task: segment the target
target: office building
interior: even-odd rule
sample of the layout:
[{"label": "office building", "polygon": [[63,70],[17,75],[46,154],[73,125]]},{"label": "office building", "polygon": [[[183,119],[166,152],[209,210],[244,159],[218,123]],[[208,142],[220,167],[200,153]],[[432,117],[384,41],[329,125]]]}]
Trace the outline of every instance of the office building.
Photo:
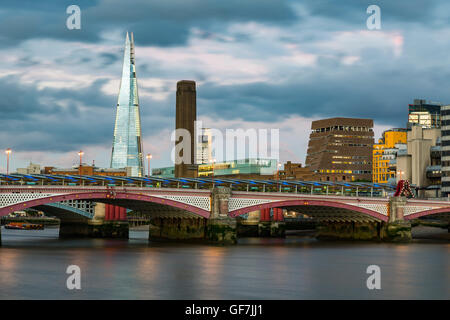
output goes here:
[{"label": "office building", "polygon": [[293,163],[290,161],[288,161],[284,164],[283,168],[278,170],[276,174],[275,179],[286,180],[293,180],[310,181],[314,180],[314,173],[310,171],[311,170],[307,167],[303,167],[301,163]]},{"label": "office building", "polygon": [[198,138],[199,140],[197,146],[197,164],[205,164],[212,163],[213,159],[212,154],[212,140],[211,129],[207,128],[202,128],[200,134]]},{"label": "office building", "polygon": [[440,196],[440,192],[441,184],[440,180],[441,176],[441,132],[440,128],[432,128],[424,127],[419,124],[415,124],[407,133],[407,149],[402,152],[399,151],[397,155],[397,181],[408,179],[415,190],[418,197],[436,197]]},{"label": "office building", "polygon": [[133,168],[129,167],[125,168],[100,168],[93,165],[88,165],[83,163],[81,166],[77,165],[70,168],[58,168],[50,166],[45,166],[43,172],[44,174],[67,175],[71,175],[75,176],[80,175],[86,175],[109,176],[132,176]]},{"label": "office building", "polygon": [[131,176],[138,176],[140,177],[144,175],[143,164],[143,144],[141,130],[141,125],[137,82],[135,62],[134,42],[133,33],[129,34],[127,33],[126,37],[124,54],[122,75],[119,92],[117,106],[112,151],[110,167],[114,169],[129,167],[131,168]]},{"label": "office building", "polygon": [[[202,164],[198,165],[198,178],[207,177],[226,177],[238,179],[273,179],[276,173],[277,163],[277,159],[240,159],[242,160],[237,160],[215,163]],[[163,168],[156,168],[152,170],[152,175],[159,177],[170,178],[175,176],[174,171],[174,167],[165,167]]]},{"label": "office building", "polygon": [[441,103],[435,102],[428,102],[422,99],[414,99],[414,104],[409,104],[407,128],[410,129],[414,124],[419,125],[425,128],[440,128],[441,124]]},{"label": "office building", "polygon": [[20,174],[39,174],[41,173],[41,169],[39,164],[33,164],[31,161],[30,164],[25,168],[17,168],[17,173]]},{"label": "office building", "polygon": [[306,165],[315,175],[315,180],[322,181],[372,181],[372,153],[374,141],[373,124],[373,120],[369,119],[343,118],[331,118],[321,120],[313,121],[311,127],[312,131],[310,135],[306,160]]},{"label": "office building", "polygon": [[406,150],[407,146],[407,130],[402,128],[395,128],[383,132],[381,137],[373,147],[373,157],[372,161],[373,165],[372,174],[372,179],[374,183],[389,183],[387,182],[395,183],[396,179],[396,158],[399,150]]},{"label": "office building", "polygon": [[449,197],[450,193],[450,105],[446,105],[441,108],[442,123],[441,121],[441,192],[443,197]]}]

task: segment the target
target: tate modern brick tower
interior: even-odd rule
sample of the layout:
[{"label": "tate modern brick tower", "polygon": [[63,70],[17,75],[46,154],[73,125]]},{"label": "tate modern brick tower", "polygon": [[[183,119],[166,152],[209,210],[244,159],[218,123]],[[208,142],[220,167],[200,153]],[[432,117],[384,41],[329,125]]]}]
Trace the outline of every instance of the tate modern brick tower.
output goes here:
[{"label": "tate modern brick tower", "polygon": [[[196,85],[195,81],[187,80],[182,80],[177,83],[176,100],[176,129],[184,129],[188,131],[190,135],[189,140],[184,142],[183,145],[185,148],[179,152],[175,151],[175,177],[181,177],[192,178],[197,177],[198,173],[197,165],[195,163],[195,158],[196,154],[195,143],[196,99]],[[182,137],[176,140],[176,145],[182,141]],[[190,146],[190,150],[185,150],[185,149]],[[182,159],[186,160],[186,164]]]}]

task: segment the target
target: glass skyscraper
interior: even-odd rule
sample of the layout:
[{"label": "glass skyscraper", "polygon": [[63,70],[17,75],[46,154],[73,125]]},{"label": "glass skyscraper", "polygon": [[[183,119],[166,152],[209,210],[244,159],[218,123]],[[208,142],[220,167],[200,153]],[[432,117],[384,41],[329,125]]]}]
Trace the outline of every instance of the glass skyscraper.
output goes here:
[{"label": "glass skyscraper", "polygon": [[125,46],[122,75],[118,98],[111,160],[111,168],[120,168],[131,167],[131,176],[143,176],[143,153],[141,133],[141,126],[139,104],[137,83],[134,52],[134,42],[133,33],[128,34],[127,31]]}]

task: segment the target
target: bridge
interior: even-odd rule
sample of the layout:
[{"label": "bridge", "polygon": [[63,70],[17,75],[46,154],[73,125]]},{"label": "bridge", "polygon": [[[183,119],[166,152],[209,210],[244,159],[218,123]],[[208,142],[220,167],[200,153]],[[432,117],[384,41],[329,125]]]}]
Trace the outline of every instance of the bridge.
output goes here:
[{"label": "bridge", "polygon": [[[336,226],[342,225],[346,231],[351,224],[353,230],[360,228],[365,230],[370,225],[368,233],[375,233],[380,237],[380,226],[406,221],[422,217],[437,217],[448,220],[450,209],[450,201],[411,199],[389,196],[393,191],[393,186],[358,182],[328,182],[251,180],[198,178],[194,179],[166,179],[155,177],[138,178],[127,177],[69,176],[43,175],[0,175],[0,216],[4,216],[16,211],[32,208],[41,209],[46,212],[50,212],[61,219],[61,232],[66,235],[85,234],[109,235],[104,230],[106,225],[108,230],[123,230],[127,235],[126,212],[123,208],[144,213],[151,218],[154,229],[150,234],[163,238],[201,238],[208,237],[217,241],[234,240],[236,219],[250,212],[260,211],[262,227],[265,222],[272,229],[282,225],[282,218],[278,213],[283,209],[299,212],[308,215],[327,227],[322,230],[325,235],[342,231],[336,230]],[[87,214],[70,207],[71,201],[83,201],[98,203],[94,214]],[[275,213],[271,220],[267,215],[269,209]]]}]

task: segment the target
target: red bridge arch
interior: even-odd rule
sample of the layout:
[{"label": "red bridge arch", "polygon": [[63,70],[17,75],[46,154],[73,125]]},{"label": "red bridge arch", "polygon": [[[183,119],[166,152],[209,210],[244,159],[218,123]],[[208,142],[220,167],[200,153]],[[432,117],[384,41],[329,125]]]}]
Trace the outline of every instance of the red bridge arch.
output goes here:
[{"label": "red bridge arch", "polygon": [[108,200],[131,200],[155,203],[169,206],[185,210],[205,218],[209,218],[210,212],[206,210],[187,204],[176,201],[155,196],[139,194],[127,192],[122,192],[118,191],[113,195],[109,192],[93,192],[71,193],[61,195],[39,198],[0,208],[0,216],[5,216],[12,212],[41,205],[68,200],[99,200],[103,199]]},{"label": "red bridge arch", "polygon": [[256,210],[272,208],[287,207],[317,206],[336,208],[345,209],[364,214],[382,221],[387,222],[389,217],[384,215],[378,212],[368,209],[335,201],[323,200],[289,200],[277,201],[261,204],[251,206],[229,212],[230,217],[236,217]]}]

